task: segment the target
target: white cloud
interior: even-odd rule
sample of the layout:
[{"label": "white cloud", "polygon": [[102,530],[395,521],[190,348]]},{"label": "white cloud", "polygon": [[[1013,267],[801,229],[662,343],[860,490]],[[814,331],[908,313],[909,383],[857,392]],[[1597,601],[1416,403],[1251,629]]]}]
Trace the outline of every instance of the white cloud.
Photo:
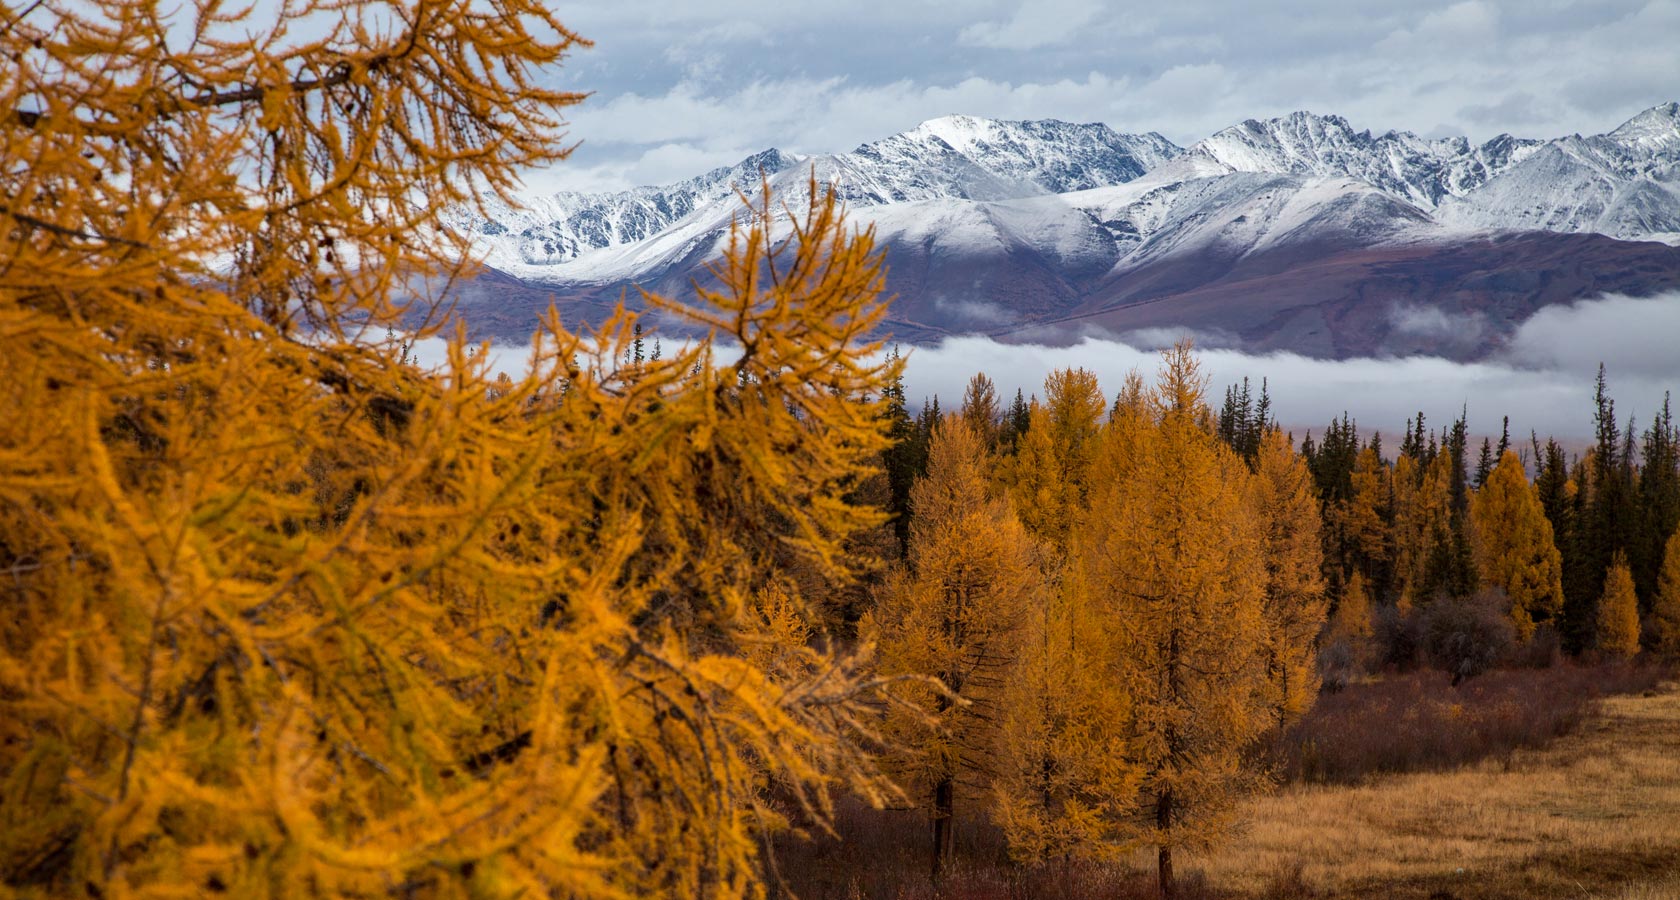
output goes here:
[{"label": "white cloud", "polygon": [[[1347,412],[1365,430],[1396,437],[1418,411],[1436,428],[1467,410],[1472,434],[1497,434],[1502,416],[1510,416],[1512,435],[1520,439],[1531,431],[1576,444],[1591,438],[1594,379],[1599,361],[1607,362],[1607,380],[1620,417],[1637,416],[1636,427],[1646,427],[1668,391],[1680,391],[1680,356],[1670,349],[1680,330],[1680,293],[1645,299],[1618,297],[1543,310],[1522,326],[1500,357],[1469,365],[1435,357],[1327,360],[1286,353],[1259,355],[1198,343],[1198,353],[1210,382],[1210,404],[1217,406],[1225,387],[1247,377],[1256,386],[1265,378],[1278,421],[1299,438]],[[938,395],[946,409],[959,402],[965,385],[974,372],[985,371],[995,382],[1001,397],[1012,399],[1016,389],[1042,397],[1044,377],[1060,367],[1082,367],[1095,373],[1110,399],[1133,369],[1152,379],[1160,364],[1159,349],[1184,335],[1173,329],[1131,333],[1123,339],[1091,337],[1069,347],[1000,343],[985,337],[954,337],[934,346],[907,348],[906,387],[914,405]],[[525,368],[529,348],[509,344],[491,347],[493,369],[517,375]],[[422,341],[417,349],[422,365],[440,365],[445,358],[443,340]]]},{"label": "white cloud", "polygon": [[1101,12],[1101,5],[1093,0],[1038,0],[1022,3],[1008,20],[1000,22],[991,21],[972,24],[963,28],[958,35],[959,42],[970,46],[1016,50],[1029,50],[1066,43],[1087,26]]},{"label": "white cloud", "polygon": [[[1316,433],[1345,411],[1365,429],[1397,436],[1408,418],[1421,411],[1430,423],[1445,424],[1467,407],[1473,433],[1497,433],[1502,416],[1510,415],[1513,435],[1526,435],[1531,430],[1574,442],[1591,437],[1593,380],[1600,360],[1606,361],[1609,386],[1621,415],[1635,414],[1642,429],[1660,405],[1665,391],[1680,390],[1680,356],[1672,348],[1680,330],[1680,294],[1644,299],[1614,298],[1543,310],[1522,326],[1500,358],[1470,365],[1437,358],[1323,360],[1289,354],[1255,355],[1211,347],[1200,351],[1216,406],[1225,384],[1266,378],[1279,422],[1301,437],[1308,428]],[[1111,398],[1128,372],[1137,369],[1149,380],[1159,366],[1157,348],[1177,334],[1129,334],[1126,340],[1089,338],[1070,348],[998,343],[983,337],[956,338],[910,352],[906,376],[908,391],[917,402],[938,395],[945,407],[957,401],[970,375],[983,370],[996,381],[1000,395],[1012,398],[1016,389],[1043,396],[1043,378],[1054,369],[1073,366],[1093,371]]]}]

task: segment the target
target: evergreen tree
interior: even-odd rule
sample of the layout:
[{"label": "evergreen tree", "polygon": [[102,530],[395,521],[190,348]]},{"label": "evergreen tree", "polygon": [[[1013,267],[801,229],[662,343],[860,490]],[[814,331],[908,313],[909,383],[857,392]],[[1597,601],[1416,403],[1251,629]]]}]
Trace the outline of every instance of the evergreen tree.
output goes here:
[{"label": "evergreen tree", "polygon": [[996,451],[1003,414],[997,399],[994,383],[982,372],[974,375],[967,384],[959,414],[980,439],[988,453]]},{"label": "evergreen tree", "polygon": [[1658,574],[1663,562],[1667,540],[1680,526],[1680,436],[1672,419],[1669,396],[1665,394],[1663,406],[1643,436],[1638,484],[1638,529],[1634,546],[1629,552],[1638,595],[1648,603],[1656,596]]},{"label": "evergreen tree", "polygon": [[1481,447],[1473,480],[1474,485],[1478,490],[1484,486],[1495,463],[1491,439],[1484,437]]},{"label": "evergreen tree", "polygon": [[887,355],[888,362],[893,368],[894,375],[883,391],[883,414],[890,443],[881,456],[888,480],[890,496],[887,510],[893,515],[893,526],[899,542],[901,557],[908,552],[911,518],[910,494],[916,479],[924,472],[927,444],[919,423],[911,418],[908,409],[902,371],[902,359],[896,345]]},{"label": "evergreen tree", "polygon": [[1021,438],[1030,426],[1030,408],[1028,402],[1024,399],[1022,390],[1018,388],[1016,397],[1005,414],[1002,429],[1002,440],[1010,452],[1015,452]]}]

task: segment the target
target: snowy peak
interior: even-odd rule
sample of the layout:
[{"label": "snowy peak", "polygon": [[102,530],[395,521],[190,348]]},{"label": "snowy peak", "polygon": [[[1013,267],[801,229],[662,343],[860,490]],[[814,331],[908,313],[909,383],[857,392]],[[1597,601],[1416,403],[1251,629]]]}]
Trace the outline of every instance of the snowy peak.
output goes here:
[{"label": "snowy peak", "polygon": [[1102,123],[1075,124],[1058,120],[1012,121],[953,115],[930,120],[897,137],[912,141],[938,140],[969,159],[1003,177],[1036,185],[1045,193],[1061,193],[1123,183],[1132,180],[1183,151],[1158,133],[1139,135],[1121,134]]},{"label": "snowy peak", "polygon": [[1100,123],[1074,124],[1056,120],[1012,121],[953,115],[930,120],[908,131],[866,144],[836,158],[840,168],[881,187],[876,203],[950,198],[976,200],[1005,200],[1126,183],[1182,151],[1159,134],[1123,135]]},{"label": "snowy peak", "polygon": [[1633,117],[1607,135],[1611,139],[1645,152],[1655,154],[1680,150],[1680,102],[1671,102],[1653,107]]},{"label": "snowy peak", "polygon": [[1075,124],[1058,121],[1005,121],[950,115],[840,154],[801,158],[774,148],[676,184],[599,194],[563,193],[528,199],[524,209],[497,208],[487,220],[464,214],[450,216],[452,227],[474,235],[488,248],[493,266],[552,266],[571,262],[594,252],[638,244],[681,227],[705,229],[727,221],[738,209],[737,190],[756,194],[761,179],[771,179],[780,198],[796,202],[806,194],[808,176],[835,188],[839,197],[854,209],[900,203],[935,200],[998,201],[1049,195],[1127,182],[1182,151],[1159,134],[1125,135],[1100,124]]},{"label": "snowy peak", "polygon": [[[529,199],[521,209],[496,209],[486,218],[454,213],[450,225],[476,239],[493,266],[542,278],[593,282],[658,269],[711,252],[739,209],[738,190],[753,196],[766,178],[780,198],[798,205],[809,193],[809,178],[833,190],[862,219],[904,221],[925,215],[930,223],[983,222],[992,211],[955,214],[956,205],[1056,202],[1087,217],[1096,242],[1139,258],[1185,246],[1260,247],[1309,239],[1323,243],[1339,229],[1360,240],[1394,240],[1405,234],[1517,231],[1594,232],[1622,239],[1680,243],[1680,103],[1666,103],[1641,112],[1608,134],[1540,141],[1501,135],[1477,146],[1461,136],[1428,140],[1410,132],[1358,130],[1343,117],[1300,111],[1272,119],[1247,119],[1183,150],[1158,134],[1125,134],[1099,123],[1000,120],[958,115],[941,117],[843,153],[806,157],[771,149],[676,184],[600,194],[564,193]],[[989,247],[997,241],[983,236],[946,243]],[[1074,219],[1042,215],[1062,235]],[[907,223],[904,234],[927,230]]]},{"label": "snowy peak", "polygon": [[1447,198],[1465,195],[1526,156],[1539,143],[1502,135],[1476,148],[1463,138],[1427,140],[1409,132],[1390,131],[1376,137],[1368,130],[1356,132],[1344,117],[1299,111],[1280,118],[1247,121],[1221,131],[1193,146],[1187,154],[1234,172],[1354,177],[1424,208],[1433,208]]}]

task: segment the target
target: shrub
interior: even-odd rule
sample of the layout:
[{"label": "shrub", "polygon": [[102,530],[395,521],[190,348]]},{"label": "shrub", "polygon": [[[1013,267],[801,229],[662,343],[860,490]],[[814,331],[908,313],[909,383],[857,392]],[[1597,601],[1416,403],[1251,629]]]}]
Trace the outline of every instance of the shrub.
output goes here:
[{"label": "shrub", "polygon": [[1424,648],[1431,663],[1449,675],[1454,686],[1489,670],[1508,656],[1515,642],[1513,626],[1503,610],[1509,605],[1501,592],[1493,589],[1468,600],[1439,599],[1423,612],[1421,632]]},{"label": "shrub", "polygon": [[1373,774],[1449,769],[1484,759],[1507,756],[1517,749],[1537,747],[1574,729],[1602,696],[1646,691],[1672,672],[1662,667],[1619,664],[1587,667],[1565,664],[1552,669],[1495,670],[1452,690],[1448,673],[1425,669],[1374,682],[1351,684],[1339,693],[1322,695],[1314,709],[1299,722],[1279,734],[1267,750],[1278,773],[1287,781],[1354,782]]}]

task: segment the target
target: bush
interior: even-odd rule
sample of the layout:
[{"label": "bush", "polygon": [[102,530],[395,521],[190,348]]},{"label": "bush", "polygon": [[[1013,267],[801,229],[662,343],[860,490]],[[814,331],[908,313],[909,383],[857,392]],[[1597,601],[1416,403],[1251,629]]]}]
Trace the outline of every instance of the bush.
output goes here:
[{"label": "bush", "polygon": [[1423,612],[1421,630],[1424,649],[1432,665],[1449,675],[1453,686],[1490,670],[1509,655],[1515,643],[1515,631],[1505,612],[1509,605],[1502,592],[1488,591],[1468,600],[1438,599]]},{"label": "bush", "polygon": [[1484,759],[1507,756],[1518,748],[1537,747],[1574,729],[1603,695],[1645,692],[1672,672],[1657,666],[1609,665],[1586,667],[1566,663],[1551,669],[1494,670],[1453,690],[1448,674],[1430,669],[1392,676],[1381,681],[1351,684],[1339,693],[1323,695],[1307,716],[1278,735],[1268,750],[1276,770],[1286,781],[1353,782],[1376,773],[1445,770]]},{"label": "bush", "polygon": [[1354,681],[1363,671],[1356,653],[1346,638],[1334,640],[1320,648],[1318,656],[1318,663],[1321,680],[1321,692],[1334,694],[1341,691]]},{"label": "bush", "polygon": [[1418,627],[1418,616],[1410,615],[1393,605],[1385,605],[1378,608],[1374,617],[1373,628],[1377,648],[1378,662],[1382,667],[1404,671],[1414,668],[1419,662],[1420,637]]}]

